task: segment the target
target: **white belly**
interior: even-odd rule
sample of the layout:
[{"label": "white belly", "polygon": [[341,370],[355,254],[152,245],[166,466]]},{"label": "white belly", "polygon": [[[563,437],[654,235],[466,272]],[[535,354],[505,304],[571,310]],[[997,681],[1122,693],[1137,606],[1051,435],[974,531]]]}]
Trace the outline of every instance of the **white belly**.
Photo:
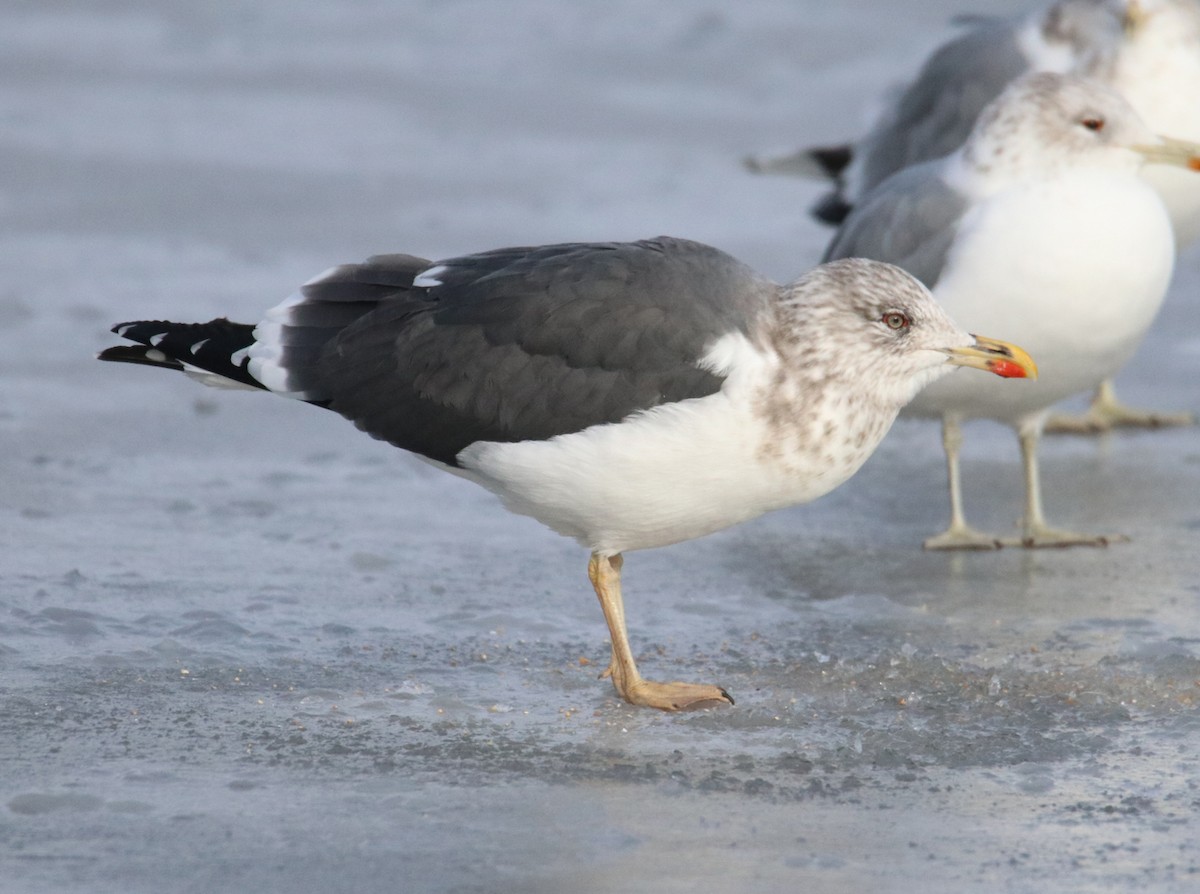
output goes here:
[{"label": "white belly", "polygon": [[[1122,56],[1111,78],[1112,85],[1127,98],[1150,128],[1161,135],[1200,142],[1200,101],[1194,88],[1200,83],[1200,57],[1191,38],[1182,29],[1195,26],[1195,21],[1179,22],[1180,31],[1164,40],[1129,48]],[[1185,246],[1200,236],[1200,173],[1163,165],[1147,165],[1142,174],[1158,192],[1167,207],[1179,246]]]},{"label": "white belly", "polygon": [[1157,191],[1165,204],[1174,227],[1177,243],[1181,247],[1189,245],[1200,236],[1200,173],[1172,166],[1151,165],[1146,167],[1144,177]]},{"label": "white belly", "polygon": [[962,222],[960,234],[934,293],[950,315],[967,330],[1014,342],[1028,351],[1040,367],[1038,381],[1001,383],[992,378],[959,372],[931,384],[910,404],[909,413],[935,416],[950,412],[1016,423],[1073,394],[1094,388],[1100,381],[1115,374],[1133,354],[1157,313],[1168,285],[1174,261],[1174,242],[1166,212],[1154,191],[1136,178],[1082,174],[1059,179],[1051,186],[1027,187],[982,204]]},{"label": "white belly", "polygon": [[[840,384],[827,383],[816,401],[812,389],[783,394],[777,386],[778,357],[749,351],[737,336],[728,343],[741,358],[719,393],[639,412],[617,424],[599,425],[548,440],[512,443],[478,442],[458,454],[463,473],[500,496],[509,509],[534,518],[591,549],[607,554],[666,545],[702,536],[773,510],[813,500],[845,482],[871,454],[895,418],[897,407],[847,401]],[[785,408],[771,413],[769,399],[785,398]]]},{"label": "white belly", "polygon": [[702,536],[771,511],[817,498],[849,479],[874,448],[874,442],[828,466],[818,457],[792,456],[780,463],[763,450],[772,440],[762,421],[732,407],[724,393],[708,397],[659,408],[614,425],[601,425],[550,440],[513,443],[482,442],[469,447],[458,457],[470,477],[499,495],[509,509],[532,517],[593,550],[610,553],[661,546]]}]

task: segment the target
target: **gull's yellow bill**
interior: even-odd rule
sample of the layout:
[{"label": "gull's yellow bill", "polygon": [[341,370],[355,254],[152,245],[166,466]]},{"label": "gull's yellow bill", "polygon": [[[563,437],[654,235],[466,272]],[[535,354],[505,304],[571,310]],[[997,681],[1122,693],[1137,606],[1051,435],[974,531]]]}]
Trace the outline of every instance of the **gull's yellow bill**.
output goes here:
[{"label": "gull's yellow bill", "polygon": [[1026,351],[1016,345],[996,339],[972,334],[976,341],[975,345],[967,347],[947,349],[950,362],[957,365],[981,369],[1006,378],[1027,378],[1035,381],[1038,375],[1036,363]]}]

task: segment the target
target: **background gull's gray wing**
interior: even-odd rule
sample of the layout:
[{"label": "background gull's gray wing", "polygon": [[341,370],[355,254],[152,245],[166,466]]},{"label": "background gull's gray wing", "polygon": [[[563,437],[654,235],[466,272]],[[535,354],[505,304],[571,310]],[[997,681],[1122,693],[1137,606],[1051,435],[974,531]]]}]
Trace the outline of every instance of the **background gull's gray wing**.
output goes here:
[{"label": "background gull's gray wing", "polygon": [[840,224],[859,200],[885,179],[906,167],[945,156],[964,143],[982,109],[1013,81],[1032,67],[1018,44],[1017,33],[1021,20],[972,16],[966,23],[970,29],[938,49],[927,60],[914,80],[887,99],[888,110],[863,137],[851,145],[805,148],[779,158],[746,158],[745,164],[752,172],[801,176],[835,181],[833,188],[815,203],[810,212],[816,219],[829,224]]},{"label": "background gull's gray wing", "polygon": [[696,242],[664,238],[634,243],[574,244],[505,249],[440,261],[416,278],[417,288],[400,291],[348,326],[325,346],[317,370],[322,402],[374,436],[453,466],[457,453],[472,442],[542,439],[621,419],[636,411],[717,392],[723,378],[696,365],[714,341],[733,331],[749,332],[770,309],[777,287],[727,254]]},{"label": "background gull's gray wing", "polygon": [[951,26],[961,28],[973,28],[990,25],[1000,25],[1007,21],[1003,16],[984,13],[961,13],[953,16],[949,19]]},{"label": "background gull's gray wing", "polygon": [[914,81],[897,99],[892,113],[879,122],[855,149],[859,167],[852,185],[855,191],[851,198],[857,200],[890,175],[911,165],[941,157],[957,149],[967,138],[982,108],[999,94],[1013,80],[1028,70],[1029,62],[1017,43],[1016,22],[1005,20],[985,20],[940,48],[929,58]]},{"label": "background gull's gray wing", "polygon": [[862,257],[897,264],[933,290],[941,274],[960,222],[968,207],[965,197],[947,184],[940,174],[942,162],[934,161],[908,168],[886,180],[863,199],[847,218],[827,248],[823,262],[848,257]]}]

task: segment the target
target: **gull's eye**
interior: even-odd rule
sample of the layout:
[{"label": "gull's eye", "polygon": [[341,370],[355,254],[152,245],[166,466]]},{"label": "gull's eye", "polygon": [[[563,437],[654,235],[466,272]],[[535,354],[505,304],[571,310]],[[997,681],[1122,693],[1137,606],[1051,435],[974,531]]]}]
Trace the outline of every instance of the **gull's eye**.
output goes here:
[{"label": "gull's eye", "polygon": [[901,330],[910,327],[910,320],[908,316],[901,312],[897,311],[890,311],[883,314],[881,320],[890,330]]},{"label": "gull's eye", "polygon": [[1090,116],[1081,120],[1082,126],[1089,130],[1096,132],[1101,131],[1105,125],[1105,119],[1097,116]]}]

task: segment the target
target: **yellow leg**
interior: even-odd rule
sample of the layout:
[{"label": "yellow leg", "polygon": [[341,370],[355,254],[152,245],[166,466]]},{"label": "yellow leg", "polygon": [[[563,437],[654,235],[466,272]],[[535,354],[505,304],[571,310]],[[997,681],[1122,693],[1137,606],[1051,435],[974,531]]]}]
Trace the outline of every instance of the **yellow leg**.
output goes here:
[{"label": "yellow leg", "polygon": [[1118,398],[1111,380],[1105,380],[1098,388],[1089,409],[1081,415],[1054,414],[1046,425],[1045,431],[1053,433],[1091,434],[1109,431],[1116,427],[1131,427],[1154,428],[1195,425],[1197,420],[1190,412],[1165,412],[1135,409],[1122,403]]},{"label": "yellow leg", "polygon": [[949,528],[941,534],[926,539],[923,545],[926,550],[995,550],[1001,547],[999,538],[978,531],[967,524],[963,510],[959,456],[962,440],[960,419],[954,414],[948,414],[943,417],[943,444],[946,457],[951,513]]},{"label": "yellow leg", "polygon": [[593,553],[589,562],[588,573],[599,600],[609,628],[612,652],[610,665],[602,676],[611,678],[618,695],[628,703],[670,711],[709,707],[721,704],[733,704],[733,700],[725,690],[714,685],[677,682],[656,682],[643,679],[637,669],[628,640],[624,615],[620,576],[623,559],[619,554],[609,557]]},{"label": "yellow leg", "polygon": [[1128,538],[1123,535],[1091,535],[1051,528],[1045,521],[1040,490],[1040,474],[1037,455],[1042,427],[1034,422],[1021,427],[1018,433],[1022,452],[1026,489],[1026,506],[1022,526],[1022,537],[1003,540],[1004,545],[1031,548],[1062,548],[1074,546],[1107,546],[1113,543],[1127,542]]}]

